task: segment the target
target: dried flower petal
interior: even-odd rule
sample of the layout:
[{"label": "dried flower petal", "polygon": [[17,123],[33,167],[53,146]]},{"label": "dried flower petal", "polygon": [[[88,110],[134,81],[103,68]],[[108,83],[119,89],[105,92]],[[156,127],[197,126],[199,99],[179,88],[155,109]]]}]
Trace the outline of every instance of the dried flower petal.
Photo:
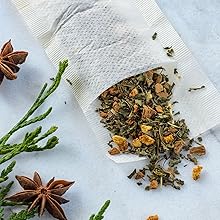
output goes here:
[{"label": "dried flower petal", "polygon": [[163,138],[165,143],[170,143],[174,141],[174,138],[172,134],[171,134],[167,136],[164,136]]},{"label": "dried flower petal", "polygon": [[108,151],[110,155],[115,155],[120,154],[120,150],[118,148],[114,147],[115,148],[112,148]]},{"label": "dried flower petal", "polygon": [[152,129],[152,126],[145,125],[141,125],[140,127],[142,132],[146,134],[146,133]]},{"label": "dried flower petal", "polygon": [[155,140],[151,137],[150,136],[145,134],[146,135],[141,135],[139,138],[140,141],[144,144],[148,146],[149,145],[151,145],[155,143]]},{"label": "dried flower petal", "polygon": [[149,119],[153,117],[153,116],[157,114],[157,113],[154,109],[149,106],[144,105],[143,107],[142,118],[142,119],[146,119],[149,118]]},{"label": "dried flower petal", "polygon": [[203,168],[203,167],[199,165],[195,167],[194,167],[192,171],[192,176],[193,180],[198,180],[200,177],[201,172]]},{"label": "dried flower petal", "polygon": [[113,142],[119,146],[122,146],[127,147],[128,146],[128,142],[127,142],[126,138],[123,137],[118,135],[114,135],[112,138]]},{"label": "dried flower petal", "polygon": [[140,140],[138,139],[140,138],[135,138],[137,139],[132,140],[132,146],[138,148],[142,146],[142,144]]}]

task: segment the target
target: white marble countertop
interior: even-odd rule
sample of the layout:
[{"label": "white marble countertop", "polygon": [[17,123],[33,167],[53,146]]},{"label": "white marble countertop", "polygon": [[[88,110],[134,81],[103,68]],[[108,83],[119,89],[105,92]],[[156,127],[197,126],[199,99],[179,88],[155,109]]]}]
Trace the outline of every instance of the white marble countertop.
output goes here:
[{"label": "white marble countertop", "polygon": [[[60,87],[44,106],[44,109],[53,104],[53,113],[43,124],[45,129],[51,125],[56,124],[60,127],[56,135],[60,137],[60,146],[53,150],[41,153],[25,154],[16,157],[17,165],[11,177],[15,174],[31,176],[34,171],[39,171],[45,182],[54,175],[58,178],[63,178],[76,181],[75,185],[66,193],[66,197],[72,201],[63,206],[69,220],[87,220],[91,213],[95,212],[105,200],[110,199],[112,203],[106,214],[105,220],[144,220],[150,214],[158,213],[161,220],[189,220],[193,219],[198,220],[218,219],[220,212],[220,166],[218,162],[220,155],[220,126],[204,134],[204,142],[208,150],[208,155],[201,162],[205,168],[202,179],[198,183],[192,182],[190,174],[192,165],[190,165],[183,171],[182,178],[187,182],[182,190],[178,191],[168,188],[154,192],[147,192],[136,186],[135,182],[130,181],[126,176],[135,166],[141,165],[142,162],[135,164],[115,164],[97,150],[96,141],[75,99],[66,84],[62,83]],[[17,81],[13,82],[5,81],[0,88],[0,103],[5,103],[0,105],[1,119],[0,135],[5,134],[10,127],[22,116],[35,97],[42,84],[54,74],[55,70],[42,49],[27,30],[20,16],[8,0],[0,0],[0,45],[11,38],[16,48],[28,50],[30,54],[27,62],[20,73]],[[164,0],[157,0],[159,5],[193,53],[219,91],[220,87],[219,63],[220,53],[220,26],[218,25],[220,17],[220,4],[219,0],[213,0],[212,4],[207,0],[168,1]],[[16,183],[13,192],[21,189]],[[43,219],[52,219],[48,214]]]}]

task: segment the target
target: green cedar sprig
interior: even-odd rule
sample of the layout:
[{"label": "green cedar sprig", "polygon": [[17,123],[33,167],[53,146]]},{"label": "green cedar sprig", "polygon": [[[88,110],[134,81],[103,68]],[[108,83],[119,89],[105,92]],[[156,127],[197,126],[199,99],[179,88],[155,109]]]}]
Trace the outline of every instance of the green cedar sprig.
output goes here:
[{"label": "green cedar sprig", "polygon": [[[41,126],[30,132],[26,133],[21,143],[11,144],[7,143],[12,135],[17,131],[31,124],[44,120],[52,111],[52,106],[44,113],[38,116],[31,118],[31,117],[36,111],[55,90],[56,90],[60,83],[62,75],[67,67],[69,62],[66,59],[64,62],[60,62],[59,66],[59,70],[54,81],[48,89],[45,83],[38,96],[33,104],[21,120],[5,135],[0,139],[0,155],[3,155],[0,158],[0,164],[4,163],[19,154],[23,152],[43,151],[54,148],[58,143],[59,139],[55,136],[49,138],[44,146],[40,146],[39,142],[47,138],[57,130],[57,126],[52,126],[49,130],[42,134],[42,128]],[[4,207],[7,206],[24,205],[24,203],[17,203],[4,200],[11,188],[13,182],[11,182],[5,186],[3,185],[0,186],[0,220],[4,220]],[[11,214],[8,220],[26,220],[34,217],[35,211],[29,212],[26,210],[19,211],[21,212]],[[15,160],[9,164],[9,166],[2,171],[0,175],[0,182],[1,184],[8,179],[8,175],[13,169],[15,165]]]},{"label": "green cedar sprig", "polygon": [[26,220],[30,219],[34,217],[36,212],[35,210],[31,211],[23,210],[17,213],[14,213],[10,215],[9,220]]},{"label": "green cedar sprig", "polygon": [[107,200],[101,208],[98,213],[99,214],[95,214],[91,215],[90,219],[88,220],[100,220],[104,219],[104,214],[109,206],[110,204],[110,200]]},{"label": "green cedar sprig", "polygon": [[4,136],[0,140],[0,155],[4,155],[0,159],[0,164],[4,163],[17,155],[23,152],[43,151],[54,148],[58,143],[58,138],[55,136],[49,138],[45,146],[38,146],[38,142],[46,138],[52,134],[57,130],[57,126],[53,126],[46,132],[41,135],[42,127],[38,127],[33,131],[26,134],[21,143],[17,144],[7,144],[10,137],[17,131],[31,124],[44,120],[52,111],[52,106],[44,113],[38,116],[31,118],[31,117],[36,111],[55,90],[56,90],[60,83],[62,75],[67,67],[69,62],[66,60],[59,63],[59,70],[53,82],[49,88],[47,88],[47,82],[43,87],[38,96],[33,104],[21,120]]}]

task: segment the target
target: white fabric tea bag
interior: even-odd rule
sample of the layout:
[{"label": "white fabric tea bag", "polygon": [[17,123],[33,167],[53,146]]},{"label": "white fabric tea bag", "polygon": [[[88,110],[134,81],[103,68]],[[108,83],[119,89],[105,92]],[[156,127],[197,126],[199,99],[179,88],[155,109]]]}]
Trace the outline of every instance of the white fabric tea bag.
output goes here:
[{"label": "white fabric tea bag", "polygon": [[[201,68],[176,32],[158,7],[154,0],[68,0],[13,0],[17,7],[23,15],[34,36],[39,39],[54,64],[64,58],[68,58],[70,62],[70,66],[65,76],[65,78],[71,81],[74,94],[83,110],[91,126],[99,141],[99,146],[106,149],[109,138],[109,132],[105,130],[99,122],[99,115],[94,111],[98,106],[97,98],[100,94],[113,85],[126,78],[146,71],[159,66],[163,66],[171,81],[176,82],[173,98],[180,103],[175,107],[182,113],[180,117],[185,118],[190,130],[193,138],[220,123],[220,95],[213,85],[202,71]],[[119,163],[124,162],[135,161],[143,159],[136,156],[128,155],[115,156],[110,158]],[[169,58],[162,47],[173,46],[175,54],[174,58]],[[191,87],[196,87],[205,85],[205,89],[190,93],[187,91]],[[181,77],[176,76],[173,71],[176,66]],[[155,40],[151,39],[155,31],[159,37]]]}]

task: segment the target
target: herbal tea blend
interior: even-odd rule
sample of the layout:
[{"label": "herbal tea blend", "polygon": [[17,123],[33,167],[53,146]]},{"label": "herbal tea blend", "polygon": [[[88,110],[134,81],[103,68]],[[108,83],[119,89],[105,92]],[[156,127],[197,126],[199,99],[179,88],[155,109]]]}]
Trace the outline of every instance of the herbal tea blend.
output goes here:
[{"label": "herbal tea blend", "polygon": [[171,103],[172,92],[174,85],[170,83],[168,78],[164,73],[164,69],[160,67],[138,75],[131,77],[122,81],[108,89],[99,96],[99,100],[101,101],[101,105],[98,111],[101,117],[101,122],[112,134],[111,139],[108,143],[110,147],[109,152],[110,155],[128,154],[134,154],[148,159],[145,167],[140,170],[135,170],[127,177],[136,179],[138,185],[143,185],[142,180],[148,179],[149,183],[146,187],[147,190],[158,188],[159,184],[165,186],[169,185],[178,189],[185,183],[177,177],[179,173],[177,167],[181,160],[185,159],[197,164],[196,156],[201,156],[206,154],[205,147],[199,143],[200,139],[195,143],[199,146],[192,147],[194,140],[189,139],[189,130],[184,119],[174,119],[178,113],[173,113],[173,105],[177,102]]}]

